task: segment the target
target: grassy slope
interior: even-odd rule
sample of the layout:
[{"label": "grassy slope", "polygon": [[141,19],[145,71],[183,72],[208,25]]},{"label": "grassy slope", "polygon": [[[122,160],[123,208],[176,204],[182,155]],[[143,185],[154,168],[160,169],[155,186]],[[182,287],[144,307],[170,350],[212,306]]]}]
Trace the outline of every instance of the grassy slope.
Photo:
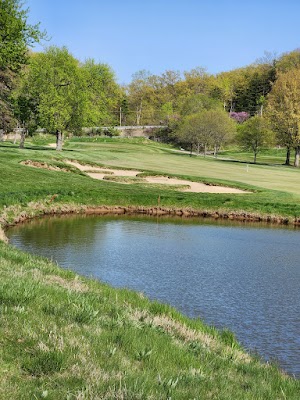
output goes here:
[{"label": "grassy slope", "polygon": [[[115,290],[101,283],[79,277],[70,272],[63,271],[45,260],[22,253],[4,244],[0,244],[0,399],[48,398],[53,399],[147,399],[178,399],[209,398],[232,399],[298,399],[299,382],[281,375],[276,368],[264,365],[244,354],[230,333],[219,333],[205,326],[199,321],[191,321],[168,307],[147,301],[139,295],[125,290]],[[62,154],[36,147],[22,151],[6,145],[0,147],[1,176],[0,181],[0,212],[7,217],[17,211],[15,205],[19,205],[18,212],[33,200],[45,201],[58,193],[53,203],[140,205],[156,206],[159,195],[163,206],[203,208],[223,208],[300,216],[298,186],[293,183],[300,172],[280,167],[267,167],[272,172],[272,190],[265,189],[263,182],[265,167],[257,167],[256,193],[243,195],[220,195],[184,193],[139,185],[122,185],[111,182],[95,181],[80,174],[43,170],[20,165],[19,161],[26,159],[45,161],[56,164],[66,158],[117,166],[138,168],[195,178],[203,177],[229,184],[229,178],[236,186],[247,187],[245,173],[237,173],[235,180],[231,174],[239,164],[171,154],[170,149],[159,145],[121,141],[114,143],[110,141],[96,146],[89,143],[70,143]],[[277,181],[277,171],[284,175],[285,193]]]},{"label": "grassy slope", "polygon": [[[291,168],[260,166],[251,165],[247,174],[245,164],[212,160],[172,153],[170,149],[154,143],[150,144],[131,141],[127,142],[114,140],[99,144],[89,143],[70,143],[62,154],[58,154],[53,150],[46,150],[42,147],[35,147],[23,151],[10,147],[0,147],[0,164],[6,167],[1,170],[0,191],[0,206],[15,204],[25,204],[31,200],[38,200],[57,194],[56,202],[65,203],[69,202],[86,204],[133,205],[155,206],[160,195],[160,205],[166,207],[187,207],[199,209],[219,209],[281,215],[293,217],[300,216],[300,186],[298,182],[300,175],[300,171]],[[224,184],[249,189],[255,189],[255,194],[236,195],[224,194],[199,194],[178,192],[169,189],[163,190],[161,186],[155,187],[148,187],[142,184],[133,185],[121,185],[116,183],[96,181],[83,175],[37,169],[20,165],[19,161],[26,159],[45,161],[49,163],[56,163],[66,158],[126,168],[137,168],[157,173],[172,174],[190,179]]]},{"label": "grassy slope", "polygon": [[60,269],[46,260],[22,253],[4,244],[0,244],[0,261],[1,279],[0,302],[0,398],[4,400],[19,399],[133,399],[237,399],[298,399],[300,382],[284,376],[274,367],[265,365],[243,353],[231,334],[227,332],[220,333],[203,325],[200,321],[193,321],[182,316],[170,307],[147,301],[141,295],[125,290],[115,290],[106,285],[77,276],[73,273]]},{"label": "grassy slope", "polygon": [[[97,162],[112,166],[116,166],[136,169],[140,168],[152,171],[163,171],[170,174],[188,175],[198,178],[207,178],[229,180],[233,182],[249,184],[263,188],[284,191],[300,195],[300,190],[299,179],[300,175],[299,170],[279,165],[273,166],[248,164],[248,168],[245,162],[238,163],[233,161],[218,160],[208,157],[205,160],[202,156],[196,157],[191,157],[187,154],[173,151],[156,143],[146,144],[121,142],[116,150],[116,140],[112,141],[107,141],[100,144],[96,143],[80,143],[83,148],[79,155],[84,157],[87,151],[91,159]],[[70,142],[67,147],[68,150],[74,150],[78,148],[78,144]],[[100,155],[98,149],[102,149]]]}]

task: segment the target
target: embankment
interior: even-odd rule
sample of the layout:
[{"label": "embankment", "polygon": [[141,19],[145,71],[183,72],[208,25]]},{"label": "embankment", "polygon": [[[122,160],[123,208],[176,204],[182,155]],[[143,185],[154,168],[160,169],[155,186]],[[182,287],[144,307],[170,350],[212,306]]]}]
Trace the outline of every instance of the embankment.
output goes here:
[{"label": "embankment", "polygon": [[53,198],[50,201],[44,202],[29,203],[27,207],[16,206],[12,206],[5,208],[0,216],[0,241],[8,242],[5,233],[5,229],[10,226],[25,222],[31,219],[44,216],[76,214],[97,215],[141,215],[164,216],[188,218],[207,218],[242,221],[243,222],[260,222],[272,224],[296,226],[300,226],[300,218],[287,217],[272,215],[268,215],[239,211],[207,210],[197,210],[190,208],[180,208],[162,207],[156,206],[152,207],[136,206],[111,206],[101,205],[95,206],[89,205],[67,204],[58,204],[52,203]]}]

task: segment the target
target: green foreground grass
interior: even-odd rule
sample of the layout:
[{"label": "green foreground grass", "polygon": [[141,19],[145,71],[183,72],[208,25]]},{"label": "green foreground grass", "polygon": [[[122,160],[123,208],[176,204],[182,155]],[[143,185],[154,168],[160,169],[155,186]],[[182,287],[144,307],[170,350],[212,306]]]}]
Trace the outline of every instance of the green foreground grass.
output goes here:
[{"label": "green foreground grass", "polygon": [[1,279],[0,302],[0,399],[19,399],[163,399],[299,399],[300,382],[280,373],[276,367],[264,364],[243,352],[229,331],[220,332],[197,321],[186,318],[168,306],[149,301],[139,294],[126,290],[117,290],[93,280],[89,280],[58,268],[47,260],[22,253],[8,245],[0,244],[0,263]]},{"label": "green foreground grass", "polygon": [[[201,323],[184,317],[168,306],[149,301],[139,294],[124,290],[116,290],[99,282],[79,277],[52,264],[47,260],[25,254],[0,242],[0,399],[9,399],[252,399],[299,399],[299,381],[286,376],[273,366],[264,364],[244,353],[230,332],[219,332]],[[0,179],[0,222],[3,226],[14,221],[24,214],[38,215],[48,209],[66,210],[82,206],[157,206],[168,207],[207,210],[220,210],[284,216],[292,221],[300,217],[300,198],[299,171],[281,166],[251,165],[247,172],[245,163],[191,157],[174,151],[170,147],[142,140],[101,140],[97,143],[77,141],[67,142],[63,153],[29,142],[26,149],[20,150],[8,142],[0,145],[1,174]],[[139,183],[125,185],[111,181],[96,181],[64,163],[68,159],[85,163],[124,168],[134,168],[152,174],[166,174],[187,179],[242,188],[252,192],[242,195],[187,193],[158,186]],[[20,164],[24,159],[62,168],[70,172],[30,167]]]}]

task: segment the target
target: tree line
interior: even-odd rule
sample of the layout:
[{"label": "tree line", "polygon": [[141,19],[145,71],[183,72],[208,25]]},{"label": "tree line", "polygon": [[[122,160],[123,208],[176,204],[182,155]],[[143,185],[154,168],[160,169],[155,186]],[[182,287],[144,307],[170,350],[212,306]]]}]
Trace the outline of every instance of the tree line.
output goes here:
[{"label": "tree line", "polygon": [[57,135],[57,149],[61,150],[63,133],[68,131],[80,135],[83,127],[126,125],[165,125],[169,127],[159,133],[162,140],[175,141],[182,145],[205,155],[211,150],[216,157],[220,147],[234,139],[242,147],[253,152],[255,162],[260,148],[277,144],[286,148],[286,164],[290,165],[292,150],[295,154],[294,165],[299,167],[300,149],[300,53],[298,49],[278,57],[269,53],[249,66],[213,75],[200,66],[184,72],[168,70],[158,76],[146,71],[140,71],[134,74],[130,83],[124,86],[119,85],[111,66],[90,59],[80,63],[65,47],[50,46],[43,52],[34,53],[29,50],[29,46],[46,38],[46,33],[41,31],[39,25],[29,25],[28,20],[28,10],[23,9],[20,0],[0,0],[0,136],[16,127],[21,128],[22,136],[20,147],[24,145],[25,134],[40,127]]}]

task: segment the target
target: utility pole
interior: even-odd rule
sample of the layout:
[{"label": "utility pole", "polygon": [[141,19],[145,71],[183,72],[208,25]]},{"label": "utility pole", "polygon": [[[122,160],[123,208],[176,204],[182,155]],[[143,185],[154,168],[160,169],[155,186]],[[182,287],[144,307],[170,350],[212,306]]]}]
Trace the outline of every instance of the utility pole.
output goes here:
[{"label": "utility pole", "polygon": [[120,107],[120,112],[119,125],[122,126],[122,107]]}]

